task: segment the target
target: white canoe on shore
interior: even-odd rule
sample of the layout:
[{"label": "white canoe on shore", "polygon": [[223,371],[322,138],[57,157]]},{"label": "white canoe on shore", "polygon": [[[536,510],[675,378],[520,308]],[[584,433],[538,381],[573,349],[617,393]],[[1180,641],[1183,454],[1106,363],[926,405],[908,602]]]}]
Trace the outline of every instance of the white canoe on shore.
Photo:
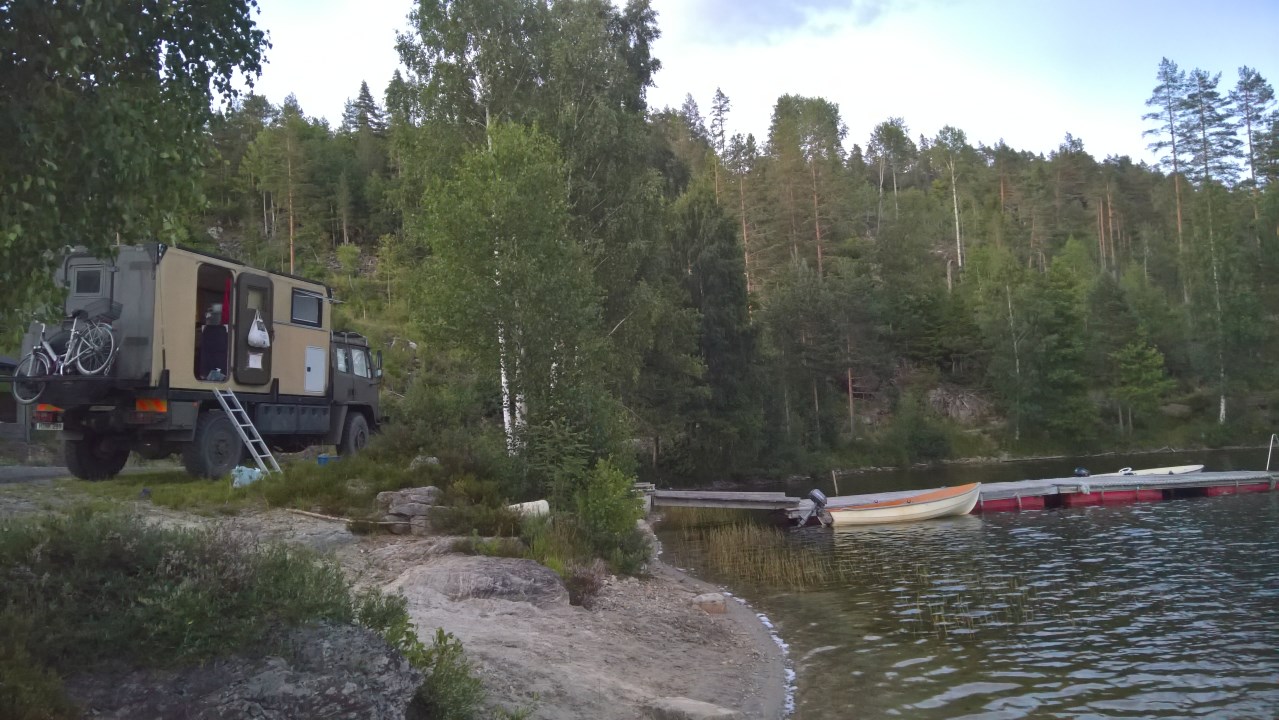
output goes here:
[{"label": "white canoe on shore", "polygon": [[965,515],[971,512],[979,499],[981,482],[965,485],[924,491],[904,497],[877,502],[826,508],[833,525],[839,526],[908,522],[942,517]]},{"label": "white canoe on shore", "polygon": [[1141,469],[1136,470],[1130,467],[1123,468],[1117,472],[1097,474],[1091,477],[1137,476],[1162,475],[1178,475],[1196,473],[1204,470],[1204,465],[1200,464],[1198,465],[1188,465]]}]

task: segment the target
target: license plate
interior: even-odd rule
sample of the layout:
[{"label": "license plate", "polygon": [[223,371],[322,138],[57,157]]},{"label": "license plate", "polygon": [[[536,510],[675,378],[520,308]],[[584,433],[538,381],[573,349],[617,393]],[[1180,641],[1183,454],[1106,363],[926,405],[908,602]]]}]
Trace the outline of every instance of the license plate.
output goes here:
[{"label": "license plate", "polygon": [[60,422],[56,423],[42,423],[38,422],[36,425],[36,430],[41,431],[59,431],[63,430],[63,423]]}]

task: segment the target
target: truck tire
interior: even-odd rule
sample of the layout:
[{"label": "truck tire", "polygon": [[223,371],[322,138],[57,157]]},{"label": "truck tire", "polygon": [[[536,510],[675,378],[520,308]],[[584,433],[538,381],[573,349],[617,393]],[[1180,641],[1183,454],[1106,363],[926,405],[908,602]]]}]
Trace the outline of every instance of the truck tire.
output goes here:
[{"label": "truck tire", "polygon": [[367,446],[369,438],[369,426],[366,418],[360,411],[350,410],[346,417],[341,440],[338,446],[338,452],[340,456],[347,456],[356,454]]},{"label": "truck tire", "polygon": [[183,465],[187,473],[196,477],[219,478],[228,475],[242,460],[245,448],[231,419],[220,410],[209,410],[201,413],[197,420],[193,439],[184,445],[182,452]]},{"label": "truck tire", "polygon": [[86,432],[82,439],[64,439],[64,456],[67,467],[74,477],[84,480],[95,481],[109,479],[117,475],[123,468],[127,461],[130,450],[128,444],[119,439]]}]

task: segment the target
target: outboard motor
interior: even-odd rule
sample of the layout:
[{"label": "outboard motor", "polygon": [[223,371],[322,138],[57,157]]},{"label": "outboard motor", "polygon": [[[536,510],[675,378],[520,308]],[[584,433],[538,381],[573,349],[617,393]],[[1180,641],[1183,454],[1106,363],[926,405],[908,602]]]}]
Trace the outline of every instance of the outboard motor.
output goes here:
[{"label": "outboard motor", "polygon": [[808,513],[796,523],[796,527],[804,527],[814,517],[822,524],[826,524],[821,516],[822,509],[826,509],[826,494],[820,490],[814,489],[808,492],[808,499],[812,500],[812,508],[808,509]]}]

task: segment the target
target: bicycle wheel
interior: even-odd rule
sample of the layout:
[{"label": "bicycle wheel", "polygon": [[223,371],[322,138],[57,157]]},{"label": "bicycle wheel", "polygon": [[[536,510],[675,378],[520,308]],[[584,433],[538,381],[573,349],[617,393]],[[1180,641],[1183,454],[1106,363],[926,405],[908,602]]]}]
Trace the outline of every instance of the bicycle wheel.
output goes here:
[{"label": "bicycle wheel", "polygon": [[110,365],[114,351],[114,337],[110,328],[100,324],[94,324],[87,328],[77,339],[77,346],[73,351],[75,367],[84,375],[95,375],[101,373]]},{"label": "bicycle wheel", "polygon": [[40,396],[45,388],[46,383],[42,381],[22,381],[21,377],[42,377],[51,375],[51,366],[47,357],[42,353],[32,353],[25,356],[16,368],[11,386],[11,391],[17,402],[26,405],[34,403]]}]

